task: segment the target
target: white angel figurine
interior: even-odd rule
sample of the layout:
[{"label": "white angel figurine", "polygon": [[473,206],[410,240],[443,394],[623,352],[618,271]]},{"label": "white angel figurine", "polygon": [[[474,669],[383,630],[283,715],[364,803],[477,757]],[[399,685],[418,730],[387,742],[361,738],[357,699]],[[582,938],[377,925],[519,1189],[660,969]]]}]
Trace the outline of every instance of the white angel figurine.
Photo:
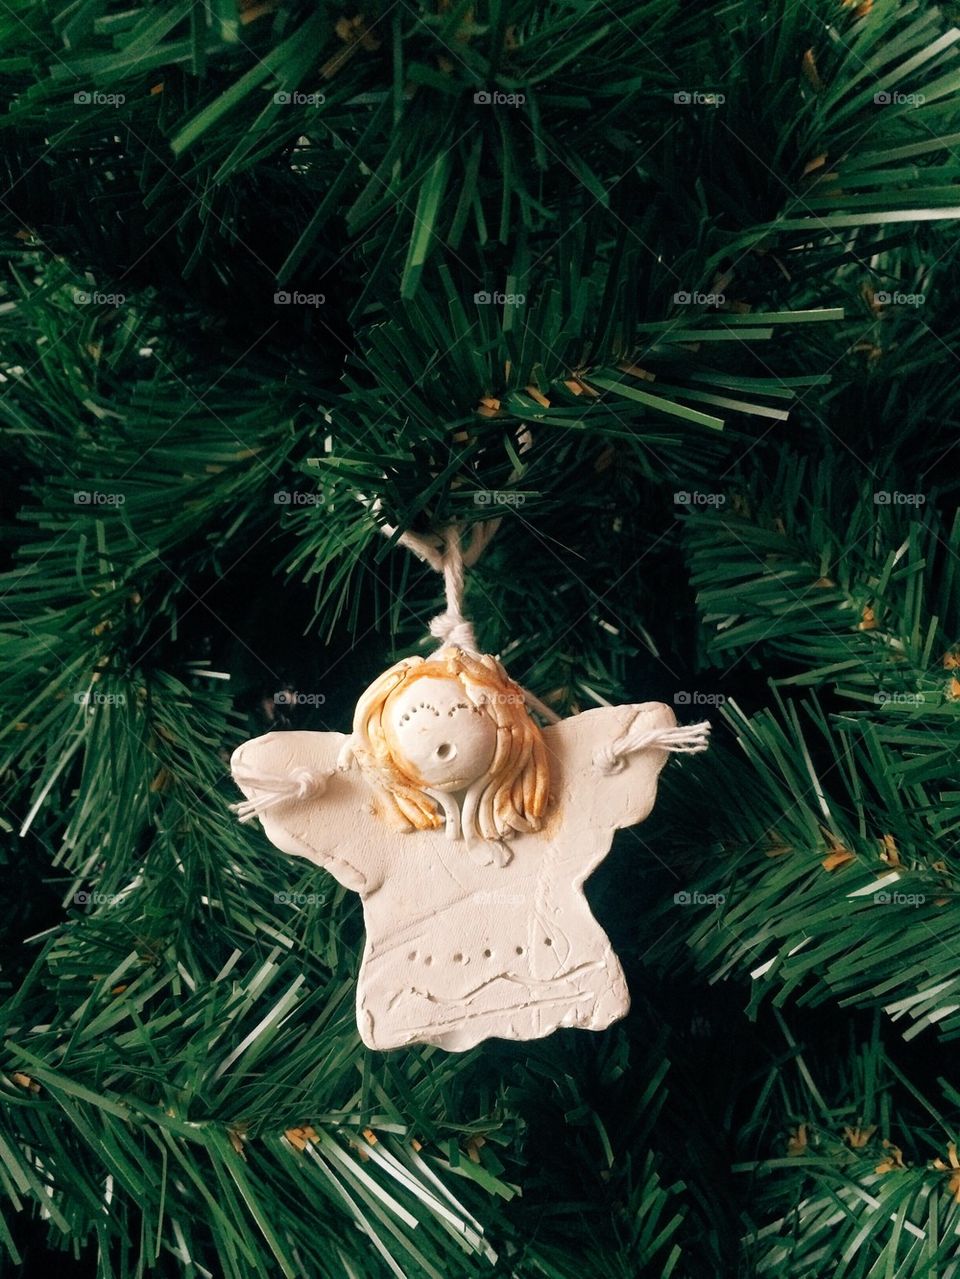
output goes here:
[{"label": "white angel figurine", "polygon": [[615,831],[644,821],[654,805],[658,776],[671,750],[703,750],[708,724],[679,729],[671,708],[658,702],[592,709],[540,730],[527,708],[525,694],[494,657],[447,645],[428,659],[410,658],[395,664],[362,695],[351,734],[278,730],[248,741],[233,753],[230,770],[248,802],[234,806],[244,821],[257,815],[276,848],[316,863],[362,897],[366,940],[357,988],[357,1018],[361,1039],[371,1049],[386,1050],[422,1041],[460,1052],[491,1036],[521,1040],[545,1036],[560,1026],[600,1030],[627,1014],[630,999],[621,965],[582,893],[585,880],[608,853]]}]

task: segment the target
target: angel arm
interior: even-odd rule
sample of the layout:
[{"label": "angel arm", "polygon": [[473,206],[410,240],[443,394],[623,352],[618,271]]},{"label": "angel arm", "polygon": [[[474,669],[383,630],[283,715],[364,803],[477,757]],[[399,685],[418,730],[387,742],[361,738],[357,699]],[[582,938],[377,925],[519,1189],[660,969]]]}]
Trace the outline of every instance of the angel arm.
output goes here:
[{"label": "angel arm", "polygon": [[[387,847],[393,834],[376,815],[373,797],[356,768],[338,766],[345,740],[344,734],[328,732],[285,731],[268,733],[244,743],[233,753],[230,763],[233,778],[248,800],[259,801],[281,794],[257,815],[269,840],[282,852],[306,858],[330,872],[341,884],[365,895],[375,890],[385,878]],[[290,793],[275,789],[286,782]],[[297,779],[304,783],[297,794]]]},{"label": "angel arm", "polygon": [[629,735],[640,741],[648,733],[676,728],[676,718],[671,708],[663,703],[651,702],[641,704],[594,708],[546,728],[543,734],[550,758],[552,789],[560,809],[579,814],[592,829],[622,829],[643,821],[650,813],[656,799],[658,776],[669,756],[666,747],[651,744],[616,756],[611,751]]}]

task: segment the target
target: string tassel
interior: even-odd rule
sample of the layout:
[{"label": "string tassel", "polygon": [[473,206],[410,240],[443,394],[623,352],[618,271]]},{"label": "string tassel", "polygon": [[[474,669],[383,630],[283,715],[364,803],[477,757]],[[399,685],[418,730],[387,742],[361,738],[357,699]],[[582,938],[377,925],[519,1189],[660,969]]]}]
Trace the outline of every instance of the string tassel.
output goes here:
[{"label": "string tassel", "polygon": [[249,799],[230,805],[230,809],[238,816],[240,823],[244,824],[282,803],[295,800],[321,796],[326,788],[327,781],[332,774],[328,772],[319,772],[306,768],[298,768],[284,776],[258,773],[247,770],[235,771],[235,779],[240,785],[249,786],[261,792],[256,798]]},{"label": "string tassel", "polygon": [[693,725],[668,727],[646,730],[639,726],[640,716],[624,735],[596,754],[595,762],[604,774],[618,773],[624,766],[625,756],[652,746],[673,753],[700,753],[708,748],[708,739],[711,727],[709,721],[703,721]]}]

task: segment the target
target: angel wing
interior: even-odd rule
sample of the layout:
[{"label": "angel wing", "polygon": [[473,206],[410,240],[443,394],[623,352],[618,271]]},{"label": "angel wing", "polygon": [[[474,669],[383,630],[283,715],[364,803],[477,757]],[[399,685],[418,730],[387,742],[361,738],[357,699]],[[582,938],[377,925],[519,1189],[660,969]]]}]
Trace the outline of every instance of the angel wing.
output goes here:
[{"label": "angel wing", "polygon": [[542,730],[551,765],[551,789],[560,812],[571,815],[587,829],[620,829],[640,823],[649,815],[656,799],[658,776],[669,756],[667,749],[654,745],[622,756],[617,771],[606,772],[598,758],[640,720],[643,731],[676,727],[676,718],[671,708],[663,703],[649,702],[641,704],[594,708],[563,720]]},{"label": "angel wing", "polygon": [[286,731],[269,733],[243,743],[231,756],[230,767],[234,780],[249,801],[275,795],[278,781],[299,777],[319,778],[321,783],[300,797],[293,793],[257,815],[269,840],[282,852],[306,858],[330,872],[341,884],[364,895],[374,892],[386,875],[388,853],[398,834],[378,815],[375,798],[357,767],[338,766],[346,735],[332,732]]}]

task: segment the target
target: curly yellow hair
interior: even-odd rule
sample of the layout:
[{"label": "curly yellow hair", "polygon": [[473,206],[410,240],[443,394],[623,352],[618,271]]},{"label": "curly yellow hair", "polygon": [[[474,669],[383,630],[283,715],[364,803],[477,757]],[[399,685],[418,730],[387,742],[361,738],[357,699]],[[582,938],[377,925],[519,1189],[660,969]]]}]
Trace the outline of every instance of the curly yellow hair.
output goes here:
[{"label": "curly yellow hair", "polygon": [[475,833],[485,839],[503,839],[515,832],[539,831],[549,798],[549,772],[546,748],[539,728],[527,710],[522,688],[509,678],[500,663],[490,655],[473,656],[456,647],[445,647],[429,659],[418,657],[404,659],[385,672],[360,696],[355,713],[351,751],[373,784],[387,800],[388,818],[401,829],[436,829],[445,825],[440,805],[391,753],[382,722],[388,700],[412,680],[425,677],[456,678],[470,704],[493,719],[498,730],[494,757],[484,777],[470,787],[464,799],[461,821],[463,833]]}]

